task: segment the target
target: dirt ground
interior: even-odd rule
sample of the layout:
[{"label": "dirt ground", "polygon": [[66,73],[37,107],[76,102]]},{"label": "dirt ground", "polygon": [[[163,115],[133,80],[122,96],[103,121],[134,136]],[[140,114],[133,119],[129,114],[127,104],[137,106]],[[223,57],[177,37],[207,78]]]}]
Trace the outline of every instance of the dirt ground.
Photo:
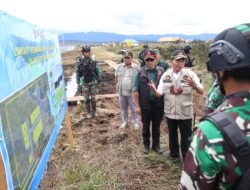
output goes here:
[{"label": "dirt ground", "polygon": [[[143,148],[141,136],[141,124],[139,130],[135,130],[130,127],[122,131],[119,127],[121,123],[118,98],[115,94],[114,69],[108,65],[102,60],[98,61],[102,72],[102,83],[100,91],[100,95],[97,99],[97,108],[99,116],[92,119],[87,119],[83,106],[69,106],[71,120],[74,140],[74,146],[68,145],[68,131],[66,126],[64,125],[59,134],[42,181],[40,185],[39,189],[44,190],[56,189],[73,190],[84,189],[117,190],[151,190],[176,189],[179,181],[181,169],[181,163],[168,160],[167,157],[168,146],[167,129],[165,120],[163,120],[161,127],[161,146],[163,151],[163,155],[159,155],[153,152],[148,155],[142,155]],[[79,52],[69,52],[63,55],[65,79],[74,72],[73,60]]]}]

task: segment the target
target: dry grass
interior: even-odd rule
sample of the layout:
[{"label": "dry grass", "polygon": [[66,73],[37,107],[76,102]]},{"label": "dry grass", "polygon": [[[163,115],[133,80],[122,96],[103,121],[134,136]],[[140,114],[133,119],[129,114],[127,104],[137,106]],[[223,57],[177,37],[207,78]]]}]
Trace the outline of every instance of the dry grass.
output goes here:
[{"label": "dry grass", "polygon": [[114,52],[112,52],[105,49],[107,48],[99,47],[93,47],[92,50],[92,54],[95,55],[97,60],[106,60],[106,59],[108,60],[117,61],[121,56],[117,54]]},{"label": "dry grass", "polygon": [[167,134],[165,122],[162,123],[161,144],[164,151],[164,155],[159,155],[153,152],[148,155],[143,155],[142,152],[141,132],[131,128],[124,130],[119,129],[120,121],[118,102],[117,98],[107,98],[98,102],[98,108],[100,117],[92,120],[87,120],[82,109],[75,109],[71,111],[71,116],[75,145],[71,148],[67,143],[67,130],[65,126],[61,131],[50,160],[42,184],[41,182],[40,190],[55,189],[89,189],[112,190],[125,189],[129,190],[138,189],[148,189],[152,190],[165,189],[176,189],[180,176],[180,162],[170,162],[166,157],[167,145]]}]

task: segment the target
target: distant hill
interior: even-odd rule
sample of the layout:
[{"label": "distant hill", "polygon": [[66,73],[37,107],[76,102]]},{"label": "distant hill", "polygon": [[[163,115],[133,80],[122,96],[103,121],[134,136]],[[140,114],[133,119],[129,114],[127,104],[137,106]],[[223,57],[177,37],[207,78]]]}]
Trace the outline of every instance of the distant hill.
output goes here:
[{"label": "distant hill", "polygon": [[59,35],[59,40],[62,41],[68,41],[93,43],[110,42],[119,42],[124,40],[128,38],[143,42],[146,41],[152,42],[154,41],[158,41],[159,38],[164,37],[179,37],[186,40],[205,40],[212,39],[214,38],[216,34],[210,34],[206,33],[197,35],[193,35],[175,34],[167,34],[157,35],[153,34],[145,35],[126,35],[113,33],[99,32],[88,32],[86,33],[80,32],[76,33],[66,33]]}]

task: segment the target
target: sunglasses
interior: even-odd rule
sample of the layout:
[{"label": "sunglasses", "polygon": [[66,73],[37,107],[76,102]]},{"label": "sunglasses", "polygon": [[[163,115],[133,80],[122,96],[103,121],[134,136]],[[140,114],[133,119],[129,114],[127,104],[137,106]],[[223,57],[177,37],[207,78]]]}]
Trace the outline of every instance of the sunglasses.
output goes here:
[{"label": "sunglasses", "polygon": [[126,59],[130,59],[132,57],[123,57]]},{"label": "sunglasses", "polygon": [[150,58],[145,59],[146,62],[151,62],[155,60],[156,59]]}]

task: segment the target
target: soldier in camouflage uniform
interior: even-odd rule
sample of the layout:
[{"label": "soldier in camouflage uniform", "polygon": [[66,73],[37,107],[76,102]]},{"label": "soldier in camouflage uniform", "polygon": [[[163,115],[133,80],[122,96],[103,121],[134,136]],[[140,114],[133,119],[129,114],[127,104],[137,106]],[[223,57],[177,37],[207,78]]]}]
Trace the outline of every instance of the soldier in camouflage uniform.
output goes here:
[{"label": "soldier in camouflage uniform", "polygon": [[224,98],[219,89],[219,86],[217,80],[215,80],[208,93],[208,95],[206,101],[205,110],[205,114],[207,114],[213,112],[218,106],[219,108],[219,104],[220,106],[224,100]]},{"label": "soldier in camouflage uniform", "polygon": [[138,57],[140,62],[140,66],[142,67],[145,66],[146,63],[144,59],[145,52],[149,49],[149,46],[146,44],[143,45],[143,50],[140,52]]},{"label": "soldier in camouflage uniform", "polygon": [[79,58],[79,60],[77,64],[76,73],[77,79],[78,91],[80,91],[84,94],[84,98],[85,106],[87,113],[87,118],[91,118],[96,115],[96,100],[95,96],[100,82],[101,81],[100,74],[100,70],[98,66],[97,67],[97,62],[90,57],[90,52],[91,50],[89,46],[85,46],[83,47],[82,48],[82,52],[83,56]]},{"label": "soldier in camouflage uniform", "polygon": [[154,50],[156,54],[156,58],[157,62],[156,66],[162,67],[164,70],[165,72],[169,67],[168,63],[166,63],[161,57],[160,51],[158,49],[154,49]]},{"label": "soldier in camouflage uniform", "polygon": [[190,57],[190,56],[192,48],[191,45],[187,44],[185,45],[184,45],[183,49],[187,56],[187,59],[185,61],[185,67],[189,67],[190,68],[194,66],[193,64],[194,58],[192,61]]},{"label": "soldier in camouflage uniform", "polygon": [[[232,127],[238,127],[242,133],[246,136],[250,143],[250,138],[249,134],[250,128],[250,72],[250,24],[243,24],[232,28],[225,30],[216,37],[214,42],[211,46],[209,52],[209,60],[207,64],[208,70],[216,73],[220,90],[225,99],[225,101],[218,108],[215,113],[222,112],[227,113],[228,117],[232,118],[237,125]],[[239,161],[233,152],[233,151],[225,137],[215,124],[207,120],[203,120],[198,126],[194,134],[192,142],[186,157],[179,187],[181,189],[211,190],[218,189],[236,189],[242,176],[243,171],[239,166]]]}]

